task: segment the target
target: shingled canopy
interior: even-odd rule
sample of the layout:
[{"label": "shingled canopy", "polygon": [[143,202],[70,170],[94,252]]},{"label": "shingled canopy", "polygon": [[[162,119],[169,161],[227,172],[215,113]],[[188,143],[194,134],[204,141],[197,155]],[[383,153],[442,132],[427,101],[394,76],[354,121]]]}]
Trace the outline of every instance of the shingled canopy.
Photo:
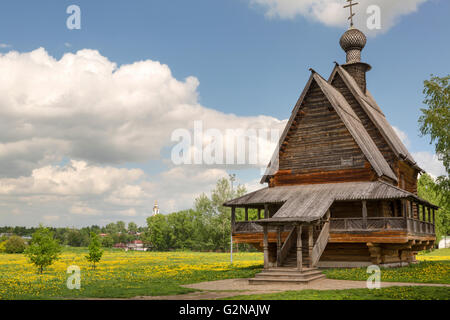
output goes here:
[{"label": "shingled canopy", "polygon": [[369,200],[410,199],[414,199],[418,202],[437,208],[439,208],[419,198],[412,193],[406,191],[384,182],[380,181],[374,182],[354,182],[304,185],[284,186],[269,188],[264,188],[229,201],[223,205],[233,207],[245,206],[244,207],[258,206],[264,204],[282,204],[281,208],[277,211],[273,217],[259,220],[258,223],[299,221],[304,222],[309,222],[320,219],[325,215],[328,210],[335,201]]}]

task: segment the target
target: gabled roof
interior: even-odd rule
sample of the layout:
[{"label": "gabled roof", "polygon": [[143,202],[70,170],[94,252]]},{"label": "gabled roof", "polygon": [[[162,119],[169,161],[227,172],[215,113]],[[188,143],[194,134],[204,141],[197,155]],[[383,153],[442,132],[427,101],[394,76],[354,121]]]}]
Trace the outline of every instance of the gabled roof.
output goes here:
[{"label": "gabled roof", "polygon": [[279,147],[285,139],[288,132],[307,93],[311,85],[314,80],[319,86],[340,118],[343,122],[357,144],[379,177],[386,176],[397,182],[397,178],[387,162],[365,129],[361,121],[350,106],[341,93],[314,71],[313,70],[311,76],[293,111],[288,123],[280,139],[280,142],[275,151],[271,161],[260,183],[266,182],[267,178],[275,173],[278,167],[278,159]]},{"label": "gabled roof", "polygon": [[420,170],[412,156],[401,141],[388,121],[373,97],[368,90],[365,94],[363,92],[354,79],[342,66],[336,64],[336,65],[328,81],[331,84],[336,74],[339,74],[344,82],[360,105],[365,112],[380,132],[396,156],[407,161],[413,165],[419,170]]},{"label": "gabled roof", "polygon": [[267,187],[226,202],[224,206],[255,206],[265,204],[282,204],[282,206],[269,221],[313,221],[322,218],[334,201],[380,200],[399,199],[412,198],[420,202],[431,206],[437,209],[437,207],[419,198],[415,195],[392,185],[381,181],[374,182],[353,182],[322,184],[300,185],[291,186]]}]

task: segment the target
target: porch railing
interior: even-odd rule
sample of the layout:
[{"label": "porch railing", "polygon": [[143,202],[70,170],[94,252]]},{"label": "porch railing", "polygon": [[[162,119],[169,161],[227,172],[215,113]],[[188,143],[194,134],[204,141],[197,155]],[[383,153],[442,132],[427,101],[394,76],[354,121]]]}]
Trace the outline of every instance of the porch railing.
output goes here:
[{"label": "porch railing", "polygon": [[331,231],[361,231],[368,230],[372,231],[383,230],[408,230],[409,232],[423,234],[435,234],[435,228],[433,223],[411,218],[406,219],[403,217],[368,217],[367,219],[359,218],[332,218],[330,227]]},{"label": "porch railing", "polygon": [[[358,231],[397,230],[406,230],[411,233],[420,234],[435,234],[435,227],[433,223],[412,218],[405,219],[404,217],[369,217],[365,220],[362,218],[334,218],[330,219],[330,231]],[[253,221],[242,221],[240,222],[235,222],[233,233],[263,233],[263,227]],[[276,227],[269,226],[269,232],[276,232]],[[292,229],[287,229],[283,231],[289,231]]]}]

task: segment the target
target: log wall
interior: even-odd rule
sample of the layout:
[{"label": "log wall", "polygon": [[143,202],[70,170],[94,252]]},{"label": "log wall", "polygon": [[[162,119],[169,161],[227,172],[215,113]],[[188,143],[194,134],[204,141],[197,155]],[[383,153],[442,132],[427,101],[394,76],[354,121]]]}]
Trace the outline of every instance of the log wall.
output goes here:
[{"label": "log wall", "polygon": [[313,81],[294,122],[289,131],[286,139],[280,150],[280,170],[291,170],[291,174],[300,174],[321,171],[332,171],[350,169],[365,169],[366,160],[364,155],[346,127],[317,84]]},{"label": "log wall", "polygon": [[332,82],[332,84],[345,98],[355,112],[358,116],[362,123],[364,127],[384,157],[391,167],[395,170],[397,163],[397,158],[389,145],[378,129],[360,105],[342,79],[337,73]]}]

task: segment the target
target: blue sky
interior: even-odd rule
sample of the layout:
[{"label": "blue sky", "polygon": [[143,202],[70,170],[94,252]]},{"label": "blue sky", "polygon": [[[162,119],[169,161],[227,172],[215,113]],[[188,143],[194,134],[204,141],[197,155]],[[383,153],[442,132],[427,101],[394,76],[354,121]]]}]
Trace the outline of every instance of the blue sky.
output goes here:
[{"label": "blue sky", "polygon": [[[194,77],[200,82],[193,93],[198,95],[196,103],[209,110],[215,110],[227,115],[232,114],[247,120],[263,115],[281,120],[287,119],[309,76],[310,66],[327,78],[333,69],[333,61],[344,62],[345,56],[337,41],[345,30],[345,21],[337,25],[298,9],[282,8],[286,0],[273,0],[280,3],[279,11],[271,12],[267,0],[194,0],[76,1],[48,0],[34,1],[2,1],[0,8],[0,43],[4,44],[0,52],[5,54],[12,50],[24,54],[43,47],[48,56],[58,60],[68,52],[75,53],[83,49],[98,50],[99,54],[120,66],[148,60],[157,61],[168,66],[174,79],[185,84],[185,78]],[[404,0],[413,7],[417,5],[417,10],[386,7],[389,25],[376,35],[370,35],[362,59],[373,67],[368,76],[368,86],[390,122],[408,137],[406,143],[412,153],[431,155],[435,152],[427,137],[419,138],[417,121],[423,98],[423,82],[430,74],[443,75],[448,73],[450,44],[448,37],[450,29],[450,2],[441,0]],[[146,194],[147,199],[138,205],[119,203],[120,208],[111,209],[110,205],[92,209],[92,205],[104,200],[88,194],[83,199],[67,200],[74,195],[45,194],[54,200],[37,202],[29,199],[29,205],[24,207],[22,198],[3,195],[3,204],[0,208],[0,224],[20,224],[33,225],[39,222],[61,225],[80,224],[73,216],[84,210],[93,214],[81,214],[86,224],[95,223],[101,224],[120,219],[143,223],[155,198],[162,198],[162,192],[173,193],[182,190],[172,184],[163,172],[172,170],[164,156],[168,149],[166,144],[152,157],[124,157],[116,161],[100,161],[98,157],[84,156],[88,151],[70,153],[58,152],[54,158],[39,159],[14,175],[5,173],[4,178],[13,179],[30,176],[32,170],[50,166],[63,166],[72,160],[86,161],[87,165],[142,170],[153,185]],[[180,196],[181,201],[160,200],[163,212],[191,207],[195,192],[209,191],[214,181],[204,182],[200,179],[190,195]],[[81,30],[66,29],[66,8],[73,3],[81,7]],[[236,170],[241,182],[254,186],[260,172],[256,169]],[[108,210],[114,210],[125,214],[108,215]],[[63,214],[64,208],[76,208]],[[0,142],[19,141],[19,138]],[[216,169],[230,172],[229,168]],[[190,182],[188,177],[182,184]]]}]

